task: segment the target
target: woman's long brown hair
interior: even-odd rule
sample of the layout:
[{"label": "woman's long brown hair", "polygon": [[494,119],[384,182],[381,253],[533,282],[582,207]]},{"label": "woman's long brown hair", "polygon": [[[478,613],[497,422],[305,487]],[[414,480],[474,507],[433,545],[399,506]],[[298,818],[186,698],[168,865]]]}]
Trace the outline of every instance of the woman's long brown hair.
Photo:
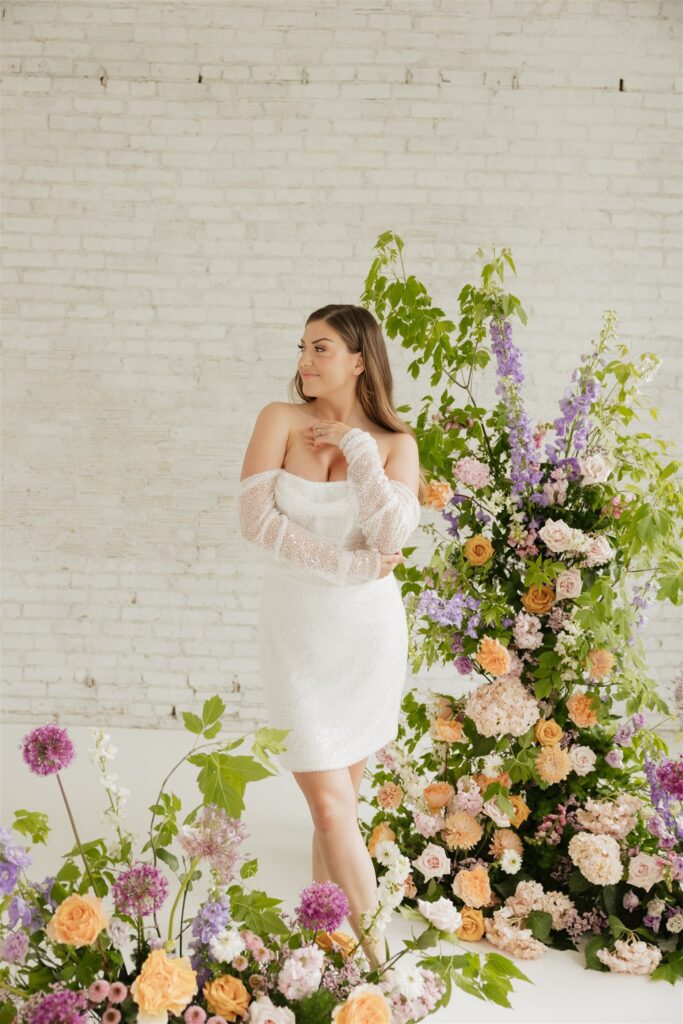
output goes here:
[{"label": "woman's long brown hair", "polygon": [[[310,314],[305,322],[322,321],[329,323],[341,336],[350,352],[362,354],[364,369],[357,379],[357,397],[367,417],[379,426],[393,432],[415,434],[412,428],[399,417],[394,407],[393,394],[393,380],[385,341],[380,325],[371,313],[363,307],[349,304],[329,304]],[[289,395],[295,402],[294,393],[306,404],[315,398],[304,393],[300,375],[298,371],[289,383]],[[427,489],[427,483],[423,469],[420,465],[418,500],[422,503]]]}]

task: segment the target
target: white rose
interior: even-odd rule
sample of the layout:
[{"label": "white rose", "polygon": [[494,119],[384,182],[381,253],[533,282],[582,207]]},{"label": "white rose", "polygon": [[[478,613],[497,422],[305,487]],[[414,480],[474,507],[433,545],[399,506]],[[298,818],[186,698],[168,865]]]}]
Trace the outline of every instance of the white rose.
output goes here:
[{"label": "white rose", "polygon": [[572,545],[572,536],[574,532],[564,521],[548,519],[538,533],[538,535],[543,541],[548,549],[554,552],[561,552],[567,550]]},{"label": "white rose", "polygon": [[426,881],[441,876],[450,870],[451,864],[450,859],[446,854],[443,848],[433,843],[429,843],[412,863],[423,875]]},{"label": "white rose", "polygon": [[495,796],[484,802],[482,810],[498,827],[507,828],[510,824],[510,817],[500,809]]},{"label": "white rose", "polygon": [[290,1009],[286,1007],[276,1006],[269,997],[264,995],[252,1001],[249,1007],[248,1021],[252,1024],[296,1024],[296,1020],[294,1012]]},{"label": "white rose", "polygon": [[605,482],[608,478],[614,466],[612,462],[606,458],[603,454],[597,452],[579,460],[583,486]]},{"label": "white rose", "polygon": [[606,563],[614,556],[614,552],[604,535],[599,535],[590,538],[590,544],[587,550],[586,555],[585,564],[589,567],[599,566]]},{"label": "white rose", "polygon": [[439,930],[451,933],[456,931],[462,923],[462,918],[452,901],[440,896],[439,900],[431,902],[418,899],[417,903],[420,913],[425,917],[427,921]]},{"label": "white rose", "polygon": [[579,569],[570,569],[560,573],[556,579],[555,587],[557,600],[570,599],[576,598],[582,592],[582,578]]},{"label": "white rose", "polygon": [[568,751],[572,767],[575,773],[580,776],[586,775],[593,770],[596,762],[596,754],[592,749],[586,746],[577,745],[571,747]]},{"label": "white rose", "polygon": [[640,853],[630,860],[628,868],[628,883],[642,888],[648,891],[651,887],[662,879],[663,873],[654,856],[643,853]]}]

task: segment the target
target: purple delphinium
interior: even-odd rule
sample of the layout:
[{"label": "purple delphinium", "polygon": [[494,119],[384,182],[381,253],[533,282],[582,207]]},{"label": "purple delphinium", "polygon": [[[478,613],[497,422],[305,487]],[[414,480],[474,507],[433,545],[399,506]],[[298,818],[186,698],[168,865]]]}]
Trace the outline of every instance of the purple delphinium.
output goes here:
[{"label": "purple delphinium", "polygon": [[660,838],[662,844],[669,848],[673,845],[669,840],[675,837],[683,838],[683,816],[680,812],[680,805],[683,798],[683,754],[674,759],[664,758],[657,762],[653,762],[646,756],[644,766],[645,773],[649,784],[651,801],[656,813],[648,822],[649,830]]},{"label": "purple delphinium", "polygon": [[168,895],[169,883],[160,870],[151,864],[140,863],[121,873],[112,886],[112,894],[116,908],[122,913],[137,917],[149,915],[159,910]]},{"label": "purple delphinium", "polygon": [[60,771],[68,766],[75,756],[75,748],[65,729],[54,723],[49,723],[34,729],[24,737],[21,745],[23,760],[35,774],[46,776]]},{"label": "purple delphinium", "polygon": [[476,638],[475,630],[480,621],[479,610],[480,602],[476,599],[458,591],[449,599],[442,599],[433,589],[422,590],[417,606],[418,613],[441,625],[455,625],[458,630],[462,628],[468,612],[470,613],[465,630],[466,635]]},{"label": "purple delphinium", "polygon": [[16,887],[20,870],[29,866],[31,862],[31,858],[25,848],[14,843],[10,831],[4,828],[0,828],[0,895],[9,895]]},{"label": "purple delphinium", "polygon": [[48,993],[36,993],[29,998],[22,1008],[22,1018],[25,1024],[87,1024],[89,1013],[87,995],[86,991],[76,991],[66,988],[56,988]]},{"label": "purple delphinium", "polygon": [[546,452],[551,462],[555,465],[568,456],[570,442],[574,452],[579,453],[585,450],[591,427],[588,417],[592,403],[600,396],[602,389],[600,382],[595,378],[593,369],[584,356],[584,365],[574,371],[572,377],[575,387],[567,390],[559,403],[562,415],[554,420],[555,440],[553,444],[546,446]]},{"label": "purple delphinium", "polygon": [[298,920],[304,928],[312,930],[323,930],[329,932],[335,931],[350,912],[350,906],[347,898],[342,888],[333,882],[314,882],[300,892],[300,904],[294,909]]},{"label": "purple delphinium", "polygon": [[194,918],[192,926],[192,933],[200,943],[208,944],[213,937],[221,932],[231,920],[230,901],[228,895],[223,895],[217,900],[204,903]]},{"label": "purple delphinium", "polygon": [[499,382],[495,389],[505,403],[508,411],[507,421],[510,449],[510,462],[511,492],[521,506],[521,495],[526,491],[534,489],[542,478],[538,463],[538,455],[530,420],[521,402],[520,387],[524,379],[522,369],[521,352],[511,341],[512,327],[508,320],[504,320],[501,328],[499,322],[492,318],[489,327],[492,351],[496,357]]}]

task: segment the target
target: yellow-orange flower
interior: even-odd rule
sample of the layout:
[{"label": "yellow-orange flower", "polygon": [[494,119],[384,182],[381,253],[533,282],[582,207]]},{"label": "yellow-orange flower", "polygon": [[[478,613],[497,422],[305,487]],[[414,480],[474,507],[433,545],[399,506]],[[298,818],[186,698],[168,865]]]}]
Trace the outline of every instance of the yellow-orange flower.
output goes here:
[{"label": "yellow-orange flower", "polygon": [[423,505],[442,510],[446,504],[453,496],[454,492],[450,485],[447,481],[437,481],[433,480],[428,482],[426,489]]},{"label": "yellow-orange flower", "polygon": [[357,939],[347,933],[341,931],[327,932],[316,933],[315,939],[316,943],[325,951],[335,950],[339,950],[344,957],[348,957],[357,944]]},{"label": "yellow-orange flower", "polygon": [[483,834],[483,827],[473,815],[463,810],[454,810],[446,816],[441,833],[448,847],[452,849],[470,849],[479,842]]},{"label": "yellow-orange flower", "polygon": [[488,873],[486,868],[480,864],[471,869],[462,869],[457,872],[453,884],[453,891],[468,907],[479,908],[488,905],[492,895]]},{"label": "yellow-orange flower", "polygon": [[511,794],[508,798],[515,808],[515,815],[510,820],[511,827],[519,828],[528,817],[530,813],[530,809],[526,804],[523,798],[518,794]]},{"label": "yellow-orange flower", "polygon": [[436,712],[438,717],[444,719],[452,719],[455,713],[450,699],[445,696],[441,695],[436,698]]},{"label": "yellow-orange flower", "polygon": [[567,702],[567,710],[570,718],[579,728],[588,728],[597,724],[597,716],[593,696],[581,691],[575,691],[570,697]]},{"label": "yellow-orange flower", "polygon": [[235,1021],[246,1014],[247,1009],[252,997],[240,979],[231,975],[225,974],[213,979],[205,984],[203,992],[209,1010],[213,1013],[224,1017],[226,1021]]},{"label": "yellow-orange flower", "polygon": [[516,832],[509,828],[495,829],[489,846],[489,852],[494,859],[499,859],[503,854],[506,849],[511,849],[521,855],[523,851],[522,842]]},{"label": "yellow-orange flower", "polygon": [[461,742],[465,740],[462,723],[456,719],[437,718],[433,724],[431,731],[431,735],[435,740],[448,743]]},{"label": "yellow-orange flower", "polygon": [[374,989],[359,991],[357,995],[351,994],[342,1006],[334,1009],[332,1020],[334,1024],[391,1024],[392,1016],[388,1002],[380,989]]},{"label": "yellow-orange flower", "polygon": [[46,926],[45,932],[52,941],[63,943],[76,947],[92,944],[100,933],[109,923],[109,917],[99,898],[93,894],[71,894],[63,900]]},{"label": "yellow-orange flower", "polygon": [[596,680],[600,680],[606,677],[611,672],[615,662],[615,657],[613,653],[606,649],[597,648],[588,652],[587,659],[587,667],[590,678]]},{"label": "yellow-orange flower", "polygon": [[475,656],[476,661],[480,664],[483,669],[495,676],[504,675],[508,673],[510,669],[511,663],[510,655],[507,649],[498,640],[485,635],[481,641],[479,648]]},{"label": "yellow-orange flower", "polygon": [[425,787],[423,791],[424,798],[431,811],[439,810],[449,803],[453,797],[455,792],[453,786],[444,782],[434,782]]},{"label": "yellow-orange flower", "polygon": [[377,793],[377,800],[380,806],[386,810],[394,810],[398,808],[402,801],[404,794],[402,787],[392,782],[388,781],[381,786]]},{"label": "yellow-orange flower", "polygon": [[461,912],[462,923],[460,928],[456,932],[457,937],[464,941],[473,942],[479,941],[483,937],[485,930],[484,917],[482,911],[468,906],[463,906]]},{"label": "yellow-orange flower", "polygon": [[504,786],[509,789],[511,785],[511,779],[508,772],[504,771],[494,775],[487,775],[482,773],[476,774],[472,776],[483,794],[490,784],[499,782]]},{"label": "yellow-orange flower", "polygon": [[404,896],[410,899],[414,898],[417,894],[417,889],[414,882],[413,877],[411,872],[407,877],[404,883]]},{"label": "yellow-orange flower", "polygon": [[482,535],[477,535],[468,539],[464,546],[463,553],[468,562],[474,566],[481,566],[491,559],[493,552],[493,548],[489,540]]},{"label": "yellow-orange flower", "polygon": [[555,592],[553,588],[545,584],[532,585],[522,597],[521,601],[527,612],[536,615],[543,614],[549,611],[555,602]]},{"label": "yellow-orange flower", "polygon": [[538,743],[544,746],[550,745],[559,742],[563,735],[563,730],[555,720],[551,719],[539,719],[534,729],[535,736]]},{"label": "yellow-orange flower", "polygon": [[367,848],[371,856],[374,856],[375,850],[379,843],[386,840],[394,841],[396,838],[396,834],[386,822],[380,822],[374,829],[367,844]]},{"label": "yellow-orange flower", "polygon": [[165,949],[161,947],[150,952],[142,966],[141,970],[131,985],[130,990],[141,1014],[152,1015],[162,1014],[166,1012],[176,1015],[181,1014],[197,991],[197,976],[187,956],[169,958]]},{"label": "yellow-orange flower", "polygon": [[571,760],[569,754],[557,744],[544,747],[535,761],[538,772],[542,780],[551,784],[565,780],[571,770]]}]

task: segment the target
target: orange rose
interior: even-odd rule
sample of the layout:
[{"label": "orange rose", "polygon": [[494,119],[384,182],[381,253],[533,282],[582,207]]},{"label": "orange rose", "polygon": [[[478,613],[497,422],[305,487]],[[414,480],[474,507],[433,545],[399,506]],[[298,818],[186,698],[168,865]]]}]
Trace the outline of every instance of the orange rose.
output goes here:
[{"label": "orange rose", "polygon": [[473,778],[479,787],[481,792],[485,792],[489,785],[496,782],[500,782],[504,786],[509,789],[511,785],[511,779],[509,775],[505,770],[497,775],[491,776],[482,773],[472,775]]},{"label": "orange rose", "polygon": [[394,841],[396,838],[396,834],[389,826],[386,822],[380,822],[373,831],[367,845],[367,848],[371,856],[374,856],[375,849],[380,842],[387,840]]},{"label": "orange rose", "polygon": [[225,974],[211,980],[203,987],[203,994],[206,1000],[208,1008],[213,1014],[218,1014],[224,1017],[226,1021],[236,1021],[238,1017],[244,1017],[252,997],[240,979],[231,975]]},{"label": "orange rose", "polygon": [[353,948],[358,944],[358,940],[354,937],[341,931],[335,931],[333,932],[321,932],[316,934],[315,941],[324,951],[339,950],[345,958],[348,956]]},{"label": "orange rose", "polygon": [[476,535],[468,540],[464,546],[463,553],[468,562],[474,566],[481,566],[491,559],[493,552],[493,548],[489,540],[485,537],[481,535]]},{"label": "orange rose", "polygon": [[563,731],[557,722],[552,719],[545,720],[541,718],[536,724],[534,731],[535,736],[538,743],[544,746],[550,745],[559,742],[563,735]]},{"label": "orange rose", "polygon": [[450,698],[441,695],[436,698],[436,708],[438,717],[444,719],[452,719],[455,713],[451,702]]},{"label": "orange rose", "polygon": [[356,990],[351,992],[345,1003],[335,1011],[334,1024],[391,1024],[392,1016],[390,1008],[382,991],[375,985],[366,983],[358,986]]},{"label": "orange rose", "polygon": [[485,931],[484,918],[482,911],[469,906],[464,906],[461,911],[462,925],[456,932],[457,937],[464,941],[473,942],[479,941],[483,936]]},{"label": "orange rose", "polygon": [[514,817],[509,820],[512,827],[519,828],[529,816],[530,810],[521,796],[517,794],[511,794],[508,798],[513,805],[515,809]]},{"label": "orange rose", "polygon": [[190,1002],[197,991],[197,977],[188,957],[177,957],[169,959],[164,947],[151,951],[143,964],[140,972],[131,985],[130,990],[141,1014],[152,1015],[162,1014],[168,1012],[178,1016]]},{"label": "orange rose", "polygon": [[569,717],[578,727],[583,728],[591,727],[597,724],[597,716],[593,697],[585,692],[576,691],[570,697],[567,702],[567,709]]},{"label": "orange rose", "polygon": [[465,740],[463,733],[462,723],[456,719],[451,719],[437,718],[434,723],[431,731],[431,735],[435,740],[448,743],[461,742]]},{"label": "orange rose", "polygon": [[594,649],[588,652],[587,659],[587,666],[589,675],[591,679],[598,680],[602,679],[610,673],[615,663],[615,657],[613,653],[606,649]]},{"label": "orange rose", "polygon": [[468,907],[478,908],[488,905],[492,895],[488,873],[485,867],[480,864],[471,869],[462,869],[457,872],[453,884],[453,891]]},{"label": "orange rose", "polygon": [[433,480],[428,482],[423,503],[423,505],[441,510],[445,507],[446,503],[452,498],[454,493],[450,485],[445,481],[435,481]]},{"label": "orange rose", "polygon": [[532,585],[522,597],[521,601],[527,612],[536,615],[543,614],[549,611],[555,602],[555,592],[551,586],[544,584],[539,585]]},{"label": "orange rose", "polygon": [[475,657],[476,660],[484,670],[489,672],[495,676],[504,675],[509,672],[511,663],[509,651],[498,640],[488,636],[484,636]]},{"label": "orange rose", "polygon": [[453,797],[455,792],[453,786],[444,782],[436,782],[430,784],[424,788],[423,795],[431,811],[439,810],[449,803]]},{"label": "orange rose", "polygon": [[109,925],[109,917],[99,898],[93,894],[71,894],[63,900],[46,926],[44,931],[52,941],[63,943],[76,947],[92,944],[102,930]]}]

